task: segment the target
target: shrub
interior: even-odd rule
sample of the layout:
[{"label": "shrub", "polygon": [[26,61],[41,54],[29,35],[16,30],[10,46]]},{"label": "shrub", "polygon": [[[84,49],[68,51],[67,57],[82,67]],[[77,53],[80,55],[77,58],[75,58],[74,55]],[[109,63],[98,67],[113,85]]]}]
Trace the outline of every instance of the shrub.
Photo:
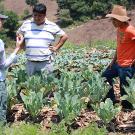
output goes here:
[{"label": "shrub", "polygon": [[[102,17],[109,12],[113,4],[117,4],[122,5],[128,7],[130,6],[131,7],[130,5],[132,5],[132,1],[128,0],[130,1],[124,0],[86,0],[88,1],[84,0],[57,0],[60,10],[59,14],[60,13],[61,15],[61,10],[69,10],[69,16],[73,19],[71,20],[78,21],[82,21],[83,19],[86,20],[86,18],[97,18],[95,17],[100,16]],[[63,19],[63,16],[60,15],[61,19]],[[64,21],[69,21],[70,20],[66,20]],[[62,22],[64,23],[66,22]]]},{"label": "shrub", "polygon": [[15,13],[11,11],[6,11],[5,13],[8,17],[9,18],[5,21],[4,26],[4,31],[7,37],[11,37],[9,38],[14,39],[16,38],[16,31],[19,25],[18,20],[19,22],[19,19],[16,13]]},{"label": "shrub", "polygon": [[73,19],[71,18],[69,9],[64,9],[60,10],[60,14],[59,12],[60,16],[61,19],[60,22],[61,27],[65,27],[72,24],[73,23]]}]

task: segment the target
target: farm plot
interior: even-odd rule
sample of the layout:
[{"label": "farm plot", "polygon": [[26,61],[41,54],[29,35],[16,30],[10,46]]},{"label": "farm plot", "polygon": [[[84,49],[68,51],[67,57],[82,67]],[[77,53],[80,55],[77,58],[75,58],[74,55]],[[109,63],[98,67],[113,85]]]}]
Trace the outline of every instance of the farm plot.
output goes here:
[{"label": "farm plot", "polygon": [[[31,123],[40,123],[41,126],[48,129],[55,134],[62,135],[70,133],[71,134],[76,134],[76,129],[80,127],[88,127],[94,123],[96,123],[92,126],[97,134],[107,134],[110,132],[121,132],[125,133],[127,132],[132,133],[135,129],[135,110],[129,110],[123,111],[120,104],[114,105],[110,99],[104,99],[110,87],[103,81],[105,81],[101,76],[102,72],[111,60],[114,52],[113,50],[100,50],[89,48],[79,48],[79,47],[75,49],[64,49],[60,51],[58,55],[55,56],[54,67],[55,71],[51,74],[43,73],[39,73],[36,75],[28,77],[25,70],[25,64],[26,60],[24,55],[22,53],[19,57],[18,63],[13,67],[9,69],[10,71],[7,77],[8,103],[8,113],[7,117],[9,122],[15,123],[19,121],[23,121]],[[131,83],[130,88],[125,88],[128,94],[125,98],[131,102],[135,106],[135,82],[134,80],[129,83]],[[89,132],[93,130],[93,128],[89,128]]]}]

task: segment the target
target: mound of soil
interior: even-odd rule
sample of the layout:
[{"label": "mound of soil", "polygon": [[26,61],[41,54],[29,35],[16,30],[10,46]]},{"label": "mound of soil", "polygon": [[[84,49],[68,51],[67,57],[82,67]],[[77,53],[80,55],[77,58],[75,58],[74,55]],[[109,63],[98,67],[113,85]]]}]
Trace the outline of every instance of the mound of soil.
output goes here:
[{"label": "mound of soil", "polygon": [[[116,38],[116,30],[112,24],[112,23],[109,18],[105,18],[103,19],[91,20],[86,23],[83,24],[79,26],[72,29],[73,30],[68,30],[69,38],[69,40],[77,44],[83,43],[87,42],[86,43],[90,42],[94,40],[115,40]],[[135,18],[134,13],[135,15],[135,10],[131,10],[133,11],[128,11],[128,16],[131,18],[131,22],[130,23],[135,26]]]}]

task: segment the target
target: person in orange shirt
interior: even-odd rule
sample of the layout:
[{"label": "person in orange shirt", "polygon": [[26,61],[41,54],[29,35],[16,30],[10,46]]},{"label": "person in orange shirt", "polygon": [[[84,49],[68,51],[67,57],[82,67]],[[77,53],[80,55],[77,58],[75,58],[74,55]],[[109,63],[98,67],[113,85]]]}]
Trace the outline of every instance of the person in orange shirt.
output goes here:
[{"label": "person in orange shirt", "polygon": [[[112,89],[110,89],[107,95],[107,98],[111,98],[114,103],[118,102],[117,101],[115,97],[114,91],[113,88],[113,78],[118,77],[120,78],[120,92],[121,96],[127,94],[124,89],[122,85],[127,86],[129,85],[126,79],[127,77],[131,79],[133,76],[135,72],[135,65],[134,67],[135,61],[135,27],[134,27],[128,22],[131,20],[127,15],[127,13],[125,7],[118,5],[114,5],[111,14],[108,14],[105,16],[111,18],[112,22],[112,23],[117,30],[117,46],[115,55],[112,61],[104,72],[103,71],[102,77],[106,77],[107,81],[112,87]],[[132,108],[132,104],[131,104],[127,101],[122,101],[122,103],[121,103],[124,108]]]}]

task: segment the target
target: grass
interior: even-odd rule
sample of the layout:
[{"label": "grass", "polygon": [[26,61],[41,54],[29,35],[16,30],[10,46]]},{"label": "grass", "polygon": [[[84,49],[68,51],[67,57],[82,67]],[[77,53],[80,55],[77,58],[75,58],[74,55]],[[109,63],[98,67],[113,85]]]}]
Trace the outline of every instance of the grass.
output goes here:
[{"label": "grass", "polygon": [[73,135],[107,135],[107,130],[104,128],[98,128],[97,124],[94,123],[88,126],[89,127],[82,128],[76,131],[75,131]]},{"label": "grass", "polygon": [[[33,124],[22,122],[18,123],[14,123],[13,125],[9,126],[8,125],[2,128],[1,126],[0,131],[0,135],[70,135],[66,132],[65,127],[67,126],[61,126],[61,129],[59,129],[59,124],[55,126],[55,129],[49,130],[41,128],[42,127],[38,124]],[[104,128],[98,128],[96,124],[92,124],[87,127],[76,130],[74,130],[69,134],[72,135],[105,135],[107,134],[107,130]],[[57,131],[58,129],[58,133]],[[60,131],[62,132],[59,132]]]},{"label": "grass", "polygon": [[78,45],[71,42],[66,42],[63,46],[62,48],[67,49],[73,50],[81,48],[85,48],[86,46],[87,45],[83,44]]},{"label": "grass", "polygon": [[73,50],[82,48],[91,49],[89,48],[103,49],[115,49],[116,47],[116,41],[112,40],[107,40],[101,41],[103,40],[99,40],[95,41],[89,41],[88,43],[80,44],[78,45],[71,42],[66,42],[63,46],[62,48],[67,49]]},{"label": "grass", "polygon": [[1,126],[0,135],[43,135],[43,133],[40,128],[40,125],[36,124],[32,124],[28,123],[26,124],[25,122],[22,122],[18,123],[14,123],[13,125],[9,126],[8,125],[2,128]]},{"label": "grass", "polygon": [[99,40],[95,41],[89,41],[91,42],[87,43],[87,46],[94,48],[103,49],[107,49],[105,48],[110,49],[115,49],[116,47],[116,41],[112,40]]}]

